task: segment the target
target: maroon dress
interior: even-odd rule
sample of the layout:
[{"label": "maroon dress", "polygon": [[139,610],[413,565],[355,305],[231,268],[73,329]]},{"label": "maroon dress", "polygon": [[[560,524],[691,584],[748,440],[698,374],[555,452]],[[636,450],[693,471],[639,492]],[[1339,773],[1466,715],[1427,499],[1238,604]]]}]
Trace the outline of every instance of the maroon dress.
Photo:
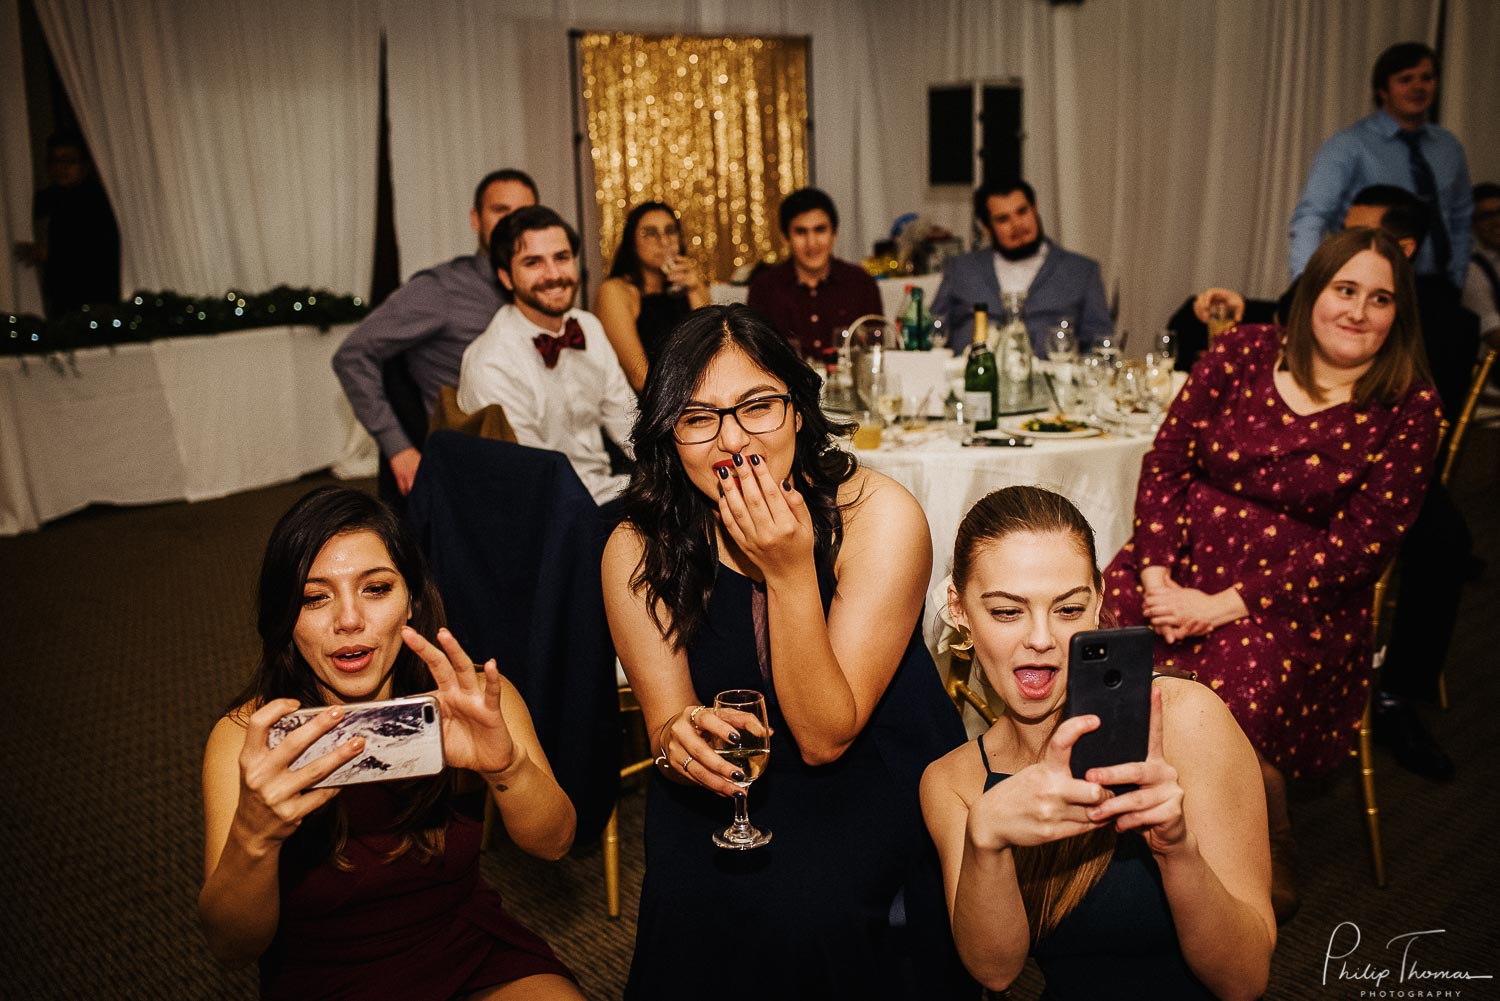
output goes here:
[{"label": "maroon dress", "polygon": [[1160,671],[1196,675],[1219,694],[1260,753],[1290,776],[1318,774],[1337,765],[1357,731],[1372,674],[1370,612],[1373,584],[1396,553],[1400,538],[1416,516],[1431,475],[1439,431],[1438,398],[1429,385],[1415,385],[1395,406],[1340,404],[1309,415],[1296,415],[1282,399],[1272,380],[1280,351],[1280,332],[1275,326],[1242,326],[1222,336],[1194,367],[1143,462],[1135,509],[1134,534],[1106,569],[1105,600],[1124,625],[1144,624],[1139,569],[1150,565],[1169,567],[1174,582],[1212,594],[1235,586],[1250,615],[1207,635],[1169,645],[1158,637],[1156,656]]},{"label": "maroon dress", "polygon": [[326,859],[310,867],[298,865],[296,848],[290,841],[282,856],[280,919],[274,941],[260,961],[262,999],[447,999],[536,974],[572,976],[544,942],[504,911],[499,895],[482,880],[479,871],[482,794],[458,798],[449,823],[443,856],[422,864],[409,851],[388,864],[384,858],[399,840],[388,831],[401,806],[399,782],[346,787],[337,798],[347,811],[350,833],[344,852],[353,869],[345,872]]}]

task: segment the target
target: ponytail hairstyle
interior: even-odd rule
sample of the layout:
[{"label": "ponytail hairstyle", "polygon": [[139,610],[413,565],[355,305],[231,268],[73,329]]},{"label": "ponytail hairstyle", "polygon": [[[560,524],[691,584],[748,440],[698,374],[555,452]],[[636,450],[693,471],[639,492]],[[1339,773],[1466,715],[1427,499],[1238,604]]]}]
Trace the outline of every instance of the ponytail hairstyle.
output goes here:
[{"label": "ponytail hairstyle", "polygon": [[[1088,561],[1097,600],[1102,601],[1102,577],[1098,568],[1094,530],[1074,504],[1058,493],[1036,486],[1011,486],[990,493],[976,503],[965,516],[957,532],[952,567],[953,588],[961,594],[969,583],[974,559],[983,546],[995,544],[1011,534],[1026,532],[1064,535]],[[1019,846],[1013,849],[1018,881],[1033,941],[1047,937],[1101,879],[1115,851],[1117,835],[1111,824],[1091,832],[1036,846]]]}]

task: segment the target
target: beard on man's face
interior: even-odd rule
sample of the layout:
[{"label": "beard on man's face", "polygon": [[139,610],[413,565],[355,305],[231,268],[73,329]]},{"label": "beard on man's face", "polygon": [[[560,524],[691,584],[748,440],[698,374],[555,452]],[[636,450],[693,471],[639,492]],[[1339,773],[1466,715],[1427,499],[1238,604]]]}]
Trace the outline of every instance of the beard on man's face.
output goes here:
[{"label": "beard on man's face", "polygon": [[[513,293],[515,299],[544,315],[555,317],[562,317],[572,308],[578,281],[569,279],[560,279],[523,289],[519,286],[515,287]],[[560,307],[547,304],[542,301],[540,294],[555,289],[568,289],[569,294],[565,303]]]},{"label": "beard on man's face", "polygon": [[1045,231],[1038,220],[1036,235],[1034,239],[1014,248],[1005,248],[992,232],[992,242],[997,253],[1003,258],[1012,262],[1024,260],[1029,258],[1037,253],[1045,239]]}]

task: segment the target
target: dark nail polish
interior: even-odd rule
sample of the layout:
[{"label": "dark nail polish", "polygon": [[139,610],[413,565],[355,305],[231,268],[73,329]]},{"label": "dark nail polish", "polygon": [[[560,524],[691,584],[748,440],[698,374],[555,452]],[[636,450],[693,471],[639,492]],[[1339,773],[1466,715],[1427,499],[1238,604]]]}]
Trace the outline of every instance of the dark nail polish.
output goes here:
[{"label": "dark nail polish", "polygon": [[753,453],[750,457],[750,461],[753,466],[759,466],[761,462],[761,457]]},{"label": "dark nail polish", "polygon": [[789,492],[791,489],[791,485],[790,476],[783,481],[782,485],[784,490]]},{"label": "dark nail polish", "polygon": [[742,466],[744,462],[743,455],[736,453],[732,456],[735,466]]},{"label": "dark nail polish", "polygon": [[737,745],[740,743],[741,737],[737,732],[732,732],[725,738],[731,743]]},{"label": "dark nail polish", "polygon": [[737,770],[732,773],[733,780],[737,782],[744,781],[745,777],[744,772]]},{"label": "dark nail polish", "polygon": [[716,469],[721,480],[728,480],[730,476],[730,473],[728,468],[720,466]]}]

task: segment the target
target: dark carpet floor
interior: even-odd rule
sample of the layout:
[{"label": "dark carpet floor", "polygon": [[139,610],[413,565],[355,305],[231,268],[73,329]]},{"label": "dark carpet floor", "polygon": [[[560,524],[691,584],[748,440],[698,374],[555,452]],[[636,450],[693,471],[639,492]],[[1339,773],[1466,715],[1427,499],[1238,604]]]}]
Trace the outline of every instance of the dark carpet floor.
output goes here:
[{"label": "dark carpet floor", "polygon": [[[200,756],[208,729],[247,675],[255,650],[250,597],[261,547],[276,517],[317,478],[212,502],[87,511],[25,536],[0,540],[0,663],[8,715],[0,741],[0,998],[251,998],[256,991],[253,971],[222,972],[207,953],[196,926],[195,899],[201,876]],[[1281,932],[1269,998],[1500,997],[1493,980],[1398,983],[1405,933],[1434,932],[1415,940],[1409,957],[1421,970],[1500,974],[1500,802],[1494,790],[1500,752],[1494,715],[1500,684],[1500,428],[1476,429],[1454,490],[1490,569],[1465,590],[1459,630],[1447,666],[1453,708],[1426,715],[1460,766],[1457,780],[1438,786],[1402,772],[1382,753],[1378,776],[1390,886],[1380,891],[1372,883],[1353,767],[1326,783],[1293,791],[1305,906]],[[606,919],[598,846],[586,846],[559,864],[540,863],[502,847],[486,858],[485,869],[515,913],[546,937],[579,974],[590,998],[618,998],[628,967],[641,869],[641,795],[632,792],[622,803],[623,916]],[[1371,994],[1377,983],[1338,978],[1341,969],[1373,976],[1388,968],[1383,990],[1458,990],[1460,995]],[[1039,982],[1032,971],[1012,993],[1034,999]],[[1353,950],[1345,961],[1324,958]]]}]

